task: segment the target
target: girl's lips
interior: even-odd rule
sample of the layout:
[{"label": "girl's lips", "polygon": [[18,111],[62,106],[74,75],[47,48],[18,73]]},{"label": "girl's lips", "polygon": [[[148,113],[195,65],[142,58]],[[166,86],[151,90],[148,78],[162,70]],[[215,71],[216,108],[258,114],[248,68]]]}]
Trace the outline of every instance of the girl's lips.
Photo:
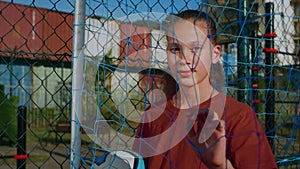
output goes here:
[{"label": "girl's lips", "polygon": [[182,77],[186,77],[191,76],[193,72],[191,71],[178,71],[178,72]]}]

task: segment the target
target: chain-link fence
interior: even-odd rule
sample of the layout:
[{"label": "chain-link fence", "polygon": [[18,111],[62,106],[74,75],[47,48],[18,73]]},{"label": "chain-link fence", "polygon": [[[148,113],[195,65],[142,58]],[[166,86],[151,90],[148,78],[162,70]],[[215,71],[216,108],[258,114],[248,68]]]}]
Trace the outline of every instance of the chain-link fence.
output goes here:
[{"label": "chain-link fence", "polygon": [[[217,28],[218,42],[222,47],[222,59],[226,77],[227,94],[252,106],[266,132],[279,168],[300,168],[300,127],[299,115],[300,111],[299,80],[300,74],[299,43],[300,27],[299,0],[283,1],[278,0],[270,1],[208,0],[204,1],[188,0],[184,1],[162,0],[153,1],[133,0],[86,1],[84,25],[75,23],[76,15],[75,2],[67,0],[31,1],[0,1],[0,82],[1,86],[0,109],[0,168],[52,168],[56,167],[67,168],[77,164],[71,156],[78,156],[82,167],[87,169],[91,166],[87,159],[100,156],[109,147],[114,147],[120,133],[132,138],[139,123],[131,120],[140,117],[150,101],[154,102],[165,97],[155,93],[155,89],[161,89],[168,95],[172,95],[176,87],[171,85],[164,71],[167,66],[165,39],[163,35],[160,22],[164,19],[164,14],[177,13],[186,9],[198,9],[211,14],[216,22]],[[82,78],[83,90],[83,98],[82,113],[78,121],[70,114],[78,108],[76,101],[72,106],[72,75],[76,70],[72,69],[73,60],[82,55],[84,61],[83,74],[77,74]],[[83,53],[75,53],[81,55],[74,55],[72,39],[80,33],[73,30],[77,27],[83,27]],[[82,132],[79,152],[71,143],[71,121],[80,123],[80,130],[74,130],[76,135]],[[24,140],[24,133],[18,133],[20,122],[18,106],[26,106],[27,110],[25,139],[26,145],[22,147]],[[116,132],[111,132],[94,120],[101,116]],[[131,140],[123,140],[120,142],[129,144]]]},{"label": "chain-link fence", "polygon": [[[28,2],[21,1],[13,3],[0,1],[0,17],[1,23],[0,30],[1,76],[0,74],[1,83],[4,87],[1,93],[1,111],[0,124],[1,132],[0,136],[1,140],[1,146],[0,150],[1,156],[0,168],[23,168],[25,164],[29,168],[47,168],[64,167],[69,166],[68,155],[69,140],[70,134],[62,132],[56,132],[52,133],[49,131],[55,131],[58,120],[70,120],[71,88],[71,78],[72,72],[71,68],[73,16],[74,8],[74,2],[63,2],[66,4],[55,3],[50,1],[46,2]],[[18,135],[17,127],[20,123],[17,114],[17,107],[22,105],[27,107],[26,133]],[[20,137],[25,134],[26,140],[26,147],[20,147],[22,144]],[[63,9],[69,12],[59,12],[60,6],[64,6]],[[26,159],[25,163],[17,163],[16,159],[22,160]],[[23,154],[19,149],[25,150],[28,157]],[[12,102],[11,99],[16,97],[18,101]]]}]

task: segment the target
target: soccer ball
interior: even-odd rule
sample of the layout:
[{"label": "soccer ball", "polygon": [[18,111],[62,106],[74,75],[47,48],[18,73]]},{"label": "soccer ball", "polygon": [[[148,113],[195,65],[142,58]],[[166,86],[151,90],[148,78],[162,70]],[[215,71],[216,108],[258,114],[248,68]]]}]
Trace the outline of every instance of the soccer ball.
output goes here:
[{"label": "soccer ball", "polygon": [[145,167],[143,159],[140,155],[134,152],[125,150],[120,150],[118,151],[114,151],[108,152],[104,154],[98,158],[93,162],[92,167],[94,169],[139,169],[145,169]]}]

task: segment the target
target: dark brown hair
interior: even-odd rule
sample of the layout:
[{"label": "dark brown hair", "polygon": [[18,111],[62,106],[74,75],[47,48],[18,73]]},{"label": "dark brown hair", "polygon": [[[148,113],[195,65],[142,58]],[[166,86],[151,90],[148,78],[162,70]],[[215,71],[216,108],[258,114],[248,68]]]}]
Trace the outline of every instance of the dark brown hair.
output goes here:
[{"label": "dark brown hair", "polygon": [[202,23],[201,26],[203,28],[206,30],[207,30],[207,35],[211,42],[211,43],[215,45],[217,41],[216,30],[216,25],[213,19],[207,14],[209,13],[205,13],[198,10],[186,10],[176,14],[172,15],[171,13],[166,19],[164,25],[167,29],[168,28],[172,25],[169,24],[173,22],[172,21],[173,19],[177,19],[173,17],[178,17],[185,20],[192,20],[194,25],[199,21]]}]

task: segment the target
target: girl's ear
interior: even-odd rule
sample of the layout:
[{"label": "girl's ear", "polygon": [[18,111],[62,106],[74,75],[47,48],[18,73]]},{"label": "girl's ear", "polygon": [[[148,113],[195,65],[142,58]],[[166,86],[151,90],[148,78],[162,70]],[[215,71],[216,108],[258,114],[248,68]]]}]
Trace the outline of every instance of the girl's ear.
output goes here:
[{"label": "girl's ear", "polygon": [[212,63],[215,64],[219,61],[221,54],[221,46],[219,45],[215,45],[213,50],[213,54]]}]

